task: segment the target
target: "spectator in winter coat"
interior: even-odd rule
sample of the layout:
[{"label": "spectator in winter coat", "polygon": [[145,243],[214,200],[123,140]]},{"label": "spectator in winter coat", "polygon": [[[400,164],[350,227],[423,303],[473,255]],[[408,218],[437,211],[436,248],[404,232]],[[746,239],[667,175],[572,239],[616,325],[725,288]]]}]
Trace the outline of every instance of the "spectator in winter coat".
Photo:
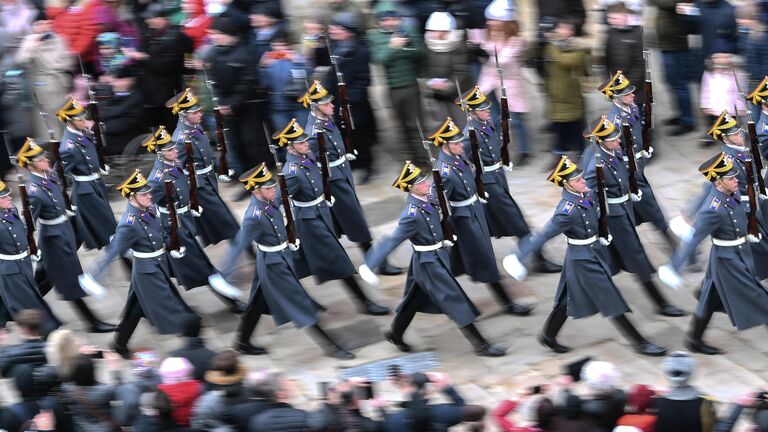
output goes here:
[{"label": "spectator in winter coat", "polygon": [[189,418],[195,401],[199,398],[203,391],[203,387],[202,383],[192,378],[192,374],[194,369],[189,361],[180,357],[171,357],[164,360],[161,364],[159,370],[159,374],[163,383],[158,385],[158,389],[167,395],[171,401],[172,407],[172,415],[174,420],[177,425],[186,427],[189,426]]},{"label": "spectator in winter coat", "polygon": [[204,376],[209,390],[202,395],[196,402],[191,414],[190,423],[193,428],[209,430],[215,428],[233,424],[234,420],[230,408],[247,401],[247,394],[243,385],[246,369],[239,360],[236,352],[229,350],[216,355],[211,364],[211,368]]},{"label": "spectator in winter coat", "polygon": [[[100,383],[96,380],[94,362],[89,356],[81,355],[75,362],[71,375],[71,381],[63,384],[61,389],[63,402],[68,406],[75,429],[90,432],[112,432],[115,428],[114,423],[112,402],[116,399],[114,386]],[[108,368],[113,369],[119,367],[117,354],[111,353],[113,357],[107,362]]]},{"label": "spectator in winter coat", "polygon": [[183,324],[183,331],[181,335],[186,341],[184,346],[168,354],[173,357],[181,357],[185,358],[193,365],[194,369],[193,378],[199,381],[203,381],[206,372],[209,370],[212,359],[216,356],[217,353],[207,348],[201,335],[202,320],[199,316],[195,315],[187,318]]},{"label": "spectator in winter coat", "polygon": [[37,310],[20,310],[16,316],[17,332],[21,342],[18,344],[7,346],[0,350],[0,377],[8,377],[14,367],[22,364],[26,364],[35,367],[44,365],[47,361],[45,353],[45,342],[42,328],[44,317],[43,313]]},{"label": "spectator in winter coat", "polygon": [[106,144],[105,154],[112,155],[120,155],[128,143],[143,132],[143,123],[144,96],[137,86],[139,72],[136,66],[127,64],[115,70],[114,75],[110,80],[112,89],[111,95],[100,102],[100,119],[104,124],[104,132]]},{"label": "spectator in winter coat", "polygon": [[694,432],[711,432],[717,419],[713,403],[711,398],[700,393],[698,389],[690,385],[689,381],[694,371],[694,360],[688,353],[679,351],[671,354],[666,358],[662,366],[665,375],[672,386],[671,390],[666,394],[655,398],[652,404],[652,408],[657,414],[656,432],[675,432],[679,431]]},{"label": "spectator in winter coat", "polygon": [[206,13],[204,0],[182,0],[181,4],[182,10],[185,14],[185,17],[181,24],[183,31],[193,42],[193,49],[196,50],[202,46],[213,18],[212,16]]},{"label": "spectator in winter coat", "polygon": [[96,55],[96,38],[102,30],[96,19],[96,11],[101,5],[100,0],[52,0],[48,5],[46,11],[47,17],[53,21],[53,28],[56,33],[63,37],[72,55],[81,58],[87,70],[92,70],[91,65]]},{"label": "spectator in winter coat", "polygon": [[655,432],[656,415],[647,411],[656,392],[644,385],[635,385],[628,391],[627,399],[626,414],[619,418],[617,425],[636,427],[641,432]]}]

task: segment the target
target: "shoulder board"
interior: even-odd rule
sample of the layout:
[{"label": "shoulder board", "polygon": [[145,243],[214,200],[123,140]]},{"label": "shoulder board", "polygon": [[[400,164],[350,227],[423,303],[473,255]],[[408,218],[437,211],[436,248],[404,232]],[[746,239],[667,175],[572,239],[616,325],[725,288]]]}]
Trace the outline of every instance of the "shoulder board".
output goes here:
[{"label": "shoulder board", "polygon": [[408,216],[415,216],[418,209],[417,207],[412,204],[409,204],[407,211]]},{"label": "shoulder board", "polygon": [[569,201],[567,201],[562,208],[562,210],[561,211],[566,214],[570,214],[574,208],[575,206],[573,202]]},{"label": "shoulder board", "polygon": [[761,133],[768,133],[768,122],[764,122],[763,124],[762,122]]},{"label": "shoulder board", "polygon": [[621,126],[622,122],[622,119],[620,115],[615,113],[613,121],[614,125],[618,127]]},{"label": "shoulder board", "polygon": [[445,176],[450,175],[450,164],[448,164],[444,162],[442,162],[441,165],[441,176]]},{"label": "shoulder board", "polygon": [[717,197],[714,197],[709,206],[709,209],[717,209],[719,208],[721,204],[721,200]]},{"label": "shoulder board", "polygon": [[27,186],[27,192],[30,194],[36,194],[39,188],[37,184],[33,183],[28,183]]},{"label": "shoulder board", "polygon": [[153,174],[151,175],[150,179],[153,180],[161,180],[163,176],[163,170],[155,170]]},{"label": "shoulder board", "polygon": [[254,208],[252,215],[253,218],[258,219],[260,218],[262,212],[261,211],[259,208]]},{"label": "shoulder board", "polygon": [[288,167],[288,174],[296,174],[296,173],[298,169],[298,164],[294,162],[291,162]]},{"label": "shoulder board", "polygon": [[65,143],[64,141],[64,148],[66,149],[70,149],[74,147],[75,145],[75,144],[71,139],[67,139]]},{"label": "shoulder board", "polygon": [[135,216],[134,214],[130,214],[126,219],[126,221],[125,221],[127,225],[132,225],[135,221]]}]

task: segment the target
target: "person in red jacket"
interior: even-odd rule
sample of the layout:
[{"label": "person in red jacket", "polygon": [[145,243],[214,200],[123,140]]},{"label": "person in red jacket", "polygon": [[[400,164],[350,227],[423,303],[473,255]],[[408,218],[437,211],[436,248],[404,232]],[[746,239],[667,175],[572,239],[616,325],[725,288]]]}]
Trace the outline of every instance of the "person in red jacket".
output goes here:
[{"label": "person in red jacket", "polygon": [[65,40],[70,52],[75,56],[79,55],[84,64],[89,64],[95,59],[96,51],[96,38],[101,31],[96,14],[97,9],[101,6],[100,0],[63,0],[63,2],[55,2],[46,9],[46,14],[52,22],[54,31]]},{"label": "person in red jacket", "polygon": [[172,415],[177,425],[184,427],[188,427],[190,423],[190,415],[195,402],[199,398],[203,391],[203,383],[192,378],[194,368],[187,359],[180,357],[171,357],[164,360],[161,364],[159,370],[159,374],[163,383],[158,385],[158,389],[166,394],[170,399],[172,406]]},{"label": "person in red jacket", "polygon": [[185,15],[184,19],[181,23],[182,30],[193,42],[193,48],[196,50],[201,47],[207,35],[208,28],[209,28],[213,19],[211,15],[206,14],[204,0],[182,0],[181,5],[183,11]]}]

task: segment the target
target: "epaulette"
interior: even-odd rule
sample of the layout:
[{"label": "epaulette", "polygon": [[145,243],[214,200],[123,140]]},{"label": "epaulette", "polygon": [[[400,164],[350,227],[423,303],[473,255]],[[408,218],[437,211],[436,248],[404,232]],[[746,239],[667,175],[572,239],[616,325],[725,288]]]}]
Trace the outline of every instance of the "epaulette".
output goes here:
[{"label": "epaulette", "polygon": [[33,183],[28,183],[27,188],[27,192],[30,194],[35,194],[38,192],[39,188],[37,184]]},{"label": "epaulette", "polygon": [[763,123],[761,129],[761,133],[768,133],[768,122],[764,122],[766,123]]},{"label": "epaulette", "polygon": [[562,212],[566,214],[570,214],[571,213],[575,206],[573,202],[569,201],[567,201],[563,207],[562,210]]},{"label": "epaulette", "polygon": [[717,197],[713,197],[713,199],[710,204],[709,207],[709,209],[715,209],[715,210],[719,208],[721,204],[721,200]]},{"label": "epaulette", "polygon": [[296,174],[298,169],[298,164],[294,162],[290,162],[288,168],[288,174]]},{"label": "epaulette", "polygon": [[256,219],[259,219],[262,213],[260,209],[258,207],[254,207],[252,217]]},{"label": "epaulette", "polygon": [[622,122],[622,119],[619,114],[616,114],[614,117],[613,121],[614,125],[618,127],[621,126]]},{"label": "epaulette", "polygon": [[164,173],[163,170],[155,170],[153,175],[151,176],[151,180],[161,180],[163,176]]},{"label": "epaulette", "polygon": [[126,224],[128,225],[132,225],[135,221],[135,216],[134,214],[130,214],[126,219]]},{"label": "epaulette", "polygon": [[450,175],[450,164],[448,164],[444,162],[442,162],[441,169],[441,176],[446,176]]},{"label": "epaulette", "polygon": [[415,216],[418,209],[417,207],[410,203],[407,212],[407,214],[412,217]]},{"label": "epaulette", "polygon": [[70,139],[66,139],[68,140],[64,143],[64,148],[66,149],[70,149],[75,147],[75,143]]}]

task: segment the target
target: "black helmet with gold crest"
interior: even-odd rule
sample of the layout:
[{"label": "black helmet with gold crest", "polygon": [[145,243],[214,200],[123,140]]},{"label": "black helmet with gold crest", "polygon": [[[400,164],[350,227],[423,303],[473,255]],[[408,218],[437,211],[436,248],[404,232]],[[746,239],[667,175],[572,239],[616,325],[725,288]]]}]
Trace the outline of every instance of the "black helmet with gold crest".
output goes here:
[{"label": "black helmet with gold crest", "polygon": [[264,187],[268,187],[276,185],[276,181],[274,180],[273,175],[266,164],[263,161],[262,163],[242,174],[239,178],[239,180],[244,186],[247,191],[251,191],[257,188]]},{"label": "black helmet with gold crest", "polygon": [[580,168],[565,155],[563,155],[561,159],[546,180],[556,185],[562,187],[565,182],[583,175],[583,170]]},{"label": "black helmet with gold crest", "polygon": [[63,105],[55,113],[56,116],[60,121],[65,122],[76,120],[80,120],[85,119],[87,113],[85,107],[76,100],[73,96],[69,96]]},{"label": "black helmet with gold crest", "polygon": [[768,76],[766,76],[747,97],[753,104],[757,105],[761,103],[768,104]]},{"label": "black helmet with gold crest", "polygon": [[427,179],[427,175],[422,173],[422,170],[410,161],[406,161],[399,175],[392,186],[402,191],[406,192],[414,185]]},{"label": "black helmet with gold crest", "polygon": [[327,89],[323,87],[319,80],[315,80],[304,95],[298,98],[297,101],[303,104],[304,108],[308,108],[314,104],[322,104],[330,102],[333,100],[333,95],[329,93]]},{"label": "black helmet with gold crest", "polygon": [[461,141],[464,137],[464,136],[461,130],[453,121],[450,117],[447,117],[443,124],[433,133],[427,137],[435,146],[441,146],[447,142],[454,142]]},{"label": "black helmet with gold crest", "polygon": [[725,153],[721,152],[702,164],[698,169],[700,173],[706,177],[709,181],[713,182],[719,178],[732,177],[738,175],[738,170],[733,165],[733,158]]},{"label": "black helmet with gold crest", "polygon": [[586,135],[591,139],[592,139],[599,143],[608,140],[618,139],[622,133],[621,129],[617,128],[614,122],[610,121],[606,115],[602,115],[597,121],[596,123]]},{"label": "black helmet with gold crest", "polygon": [[471,89],[460,97],[455,100],[455,103],[459,105],[466,103],[467,108],[470,110],[483,110],[491,108],[491,103],[483,92],[478,88],[480,87],[476,85]]},{"label": "black helmet with gold crest", "polygon": [[183,114],[195,112],[201,110],[203,106],[199,105],[199,99],[194,94],[190,88],[188,88],[166,101],[165,106],[171,109],[173,114]]},{"label": "black helmet with gold crest", "polygon": [[17,154],[17,163],[19,167],[24,168],[30,163],[38,159],[45,157],[46,153],[43,148],[39,145],[31,138],[27,138],[26,140]]},{"label": "black helmet with gold crest", "polygon": [[723,111],[711,127],[707,134],[713,137],[714,139],[722,141],[725,136],[733,135],[741,132],[742,129],[738,122],[738,120],[727,112]]},{"label": "black helmet with gold crest", "polygon": [[177,143],[173,141],[171,136],[165,128],[165,126],[161,125],[149,136],[140,144],[149,152],[164,152],[172,149],[176,147]]},{"label": "black helmet with gold crest", "polygon": [[150,192],[152,188],[148,183],[146,178],[144,177],[139,169],[135,169],[135,171],[122,183],[115,188],[119,190],[123,197],[130,198],[131,195]]},{"label": "black helmet with gold crest", "polygon": [[617,97],[630,94],[634,92],[636,88],[623,74],[621,70],[619,70],[607,81],[602,84],[598,89],[601,93],[605,94],[609,98]]},{"label": "black helmet with gold crest", "polygon": [[272,135],[272,140],[277,140],[280,147],[284,147],[286,145],[306,141],[309,137],[301,126],[300,126],[294,117],[282,130],[277,132]]}]

